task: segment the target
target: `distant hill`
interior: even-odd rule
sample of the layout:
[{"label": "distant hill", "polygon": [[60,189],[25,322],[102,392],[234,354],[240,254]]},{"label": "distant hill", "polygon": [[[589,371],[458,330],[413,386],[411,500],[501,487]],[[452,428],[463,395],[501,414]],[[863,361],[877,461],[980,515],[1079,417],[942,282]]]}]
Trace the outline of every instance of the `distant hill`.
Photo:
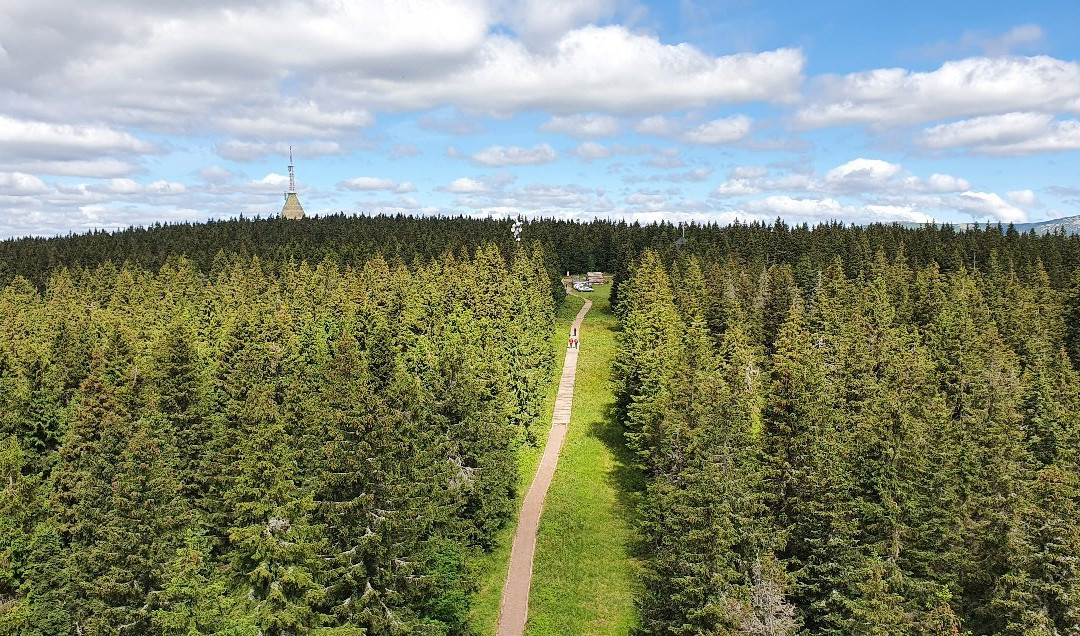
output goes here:
[{"label": "distant hill", "polygon": [[[1018,232],[1025,233],[1034,230],[1039,234],[1052,234],[1063,228],[1068,235],[1080,234],[1080,215],[1065,217],[1043,221],[1027,223],[1017,223],[1013,225]],[[986,228],[995,224],[991,223],[937,223],[938,226],[945,225],[951,225],[958,230],[967,230],[975,227]],[[913,222],[906,222],[898,224],[903,227],[912,229],[921,227],[926,224]],[[1003,228],[1007,228],[1007,224],[1002,224]]]},{"label": "distant hill", "polygon": [[[1034,229],[1039,234],[1049,234],[1054,233],[1063,228],[1067,234],[1080,234],[1080,215],[1042,221],[1027,223],[1018,223],[1014,224],[1015,229],[1022,233],[1026,233]],[[969,229],[977,225],[972,223],[953,224],[958,229]],[[978,224],[982,227],[986,227],[988,224]],[[1002,227],[1008,227],[1004,223]]]},{"label": "distant hill", "polygon": [[1080,234],[1080,215],[1072,216],[1031,223],[1016,224],[1016,229],[1022,232],[1026,232],[1033,229],[1040,234],[1057,232],[1059,229],[1063,229],[1068,234]]}]

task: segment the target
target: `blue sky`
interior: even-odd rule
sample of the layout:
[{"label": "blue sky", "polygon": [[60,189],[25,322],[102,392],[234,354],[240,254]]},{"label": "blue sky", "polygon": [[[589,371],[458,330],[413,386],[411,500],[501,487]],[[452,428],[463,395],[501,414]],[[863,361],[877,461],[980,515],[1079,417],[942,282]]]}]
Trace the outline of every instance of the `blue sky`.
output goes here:
[{"label": "blue sky", "polygon": [[55,234],[160,222],[277,214],[287,182],[288,147],[293,145],[301,200],[308,213],[375,212],[683,221],[771,220],[779,215],[790,221],[1031,221],[1080,214],[1080,14],[1070,2],[816,2],[576,0],[192,0],[181,4],[134,0],[6,0],[0,7],[0,237]]}]

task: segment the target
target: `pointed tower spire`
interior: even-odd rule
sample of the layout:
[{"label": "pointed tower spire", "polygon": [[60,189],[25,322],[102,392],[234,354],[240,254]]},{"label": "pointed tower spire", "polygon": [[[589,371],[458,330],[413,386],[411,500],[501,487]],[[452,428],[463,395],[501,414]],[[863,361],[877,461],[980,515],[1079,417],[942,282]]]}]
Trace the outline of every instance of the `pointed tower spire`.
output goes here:
[{"label": "pointed tower spire", "polygon": [[289,190],[285,194],[285,203],[281,212],[281,217],[285,219],[295,220],[304,218],[305,214],[296,194],[296,188],[294,167],[293,160],[292,145],[289,148],[289,163],[288,167],[289,175]]}]

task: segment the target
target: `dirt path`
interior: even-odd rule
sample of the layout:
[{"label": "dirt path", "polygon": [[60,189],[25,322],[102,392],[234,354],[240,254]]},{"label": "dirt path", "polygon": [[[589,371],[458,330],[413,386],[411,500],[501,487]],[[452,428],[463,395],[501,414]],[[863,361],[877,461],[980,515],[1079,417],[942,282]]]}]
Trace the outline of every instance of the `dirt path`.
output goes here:
[{"label": "dirt path", "polygon": [[[497,636],[522,636],[526,623],[538,524],[546,495],[552,479],[570,419],[577,365],[578,349],[567,349],[566,356],[554,407],[552,423],[545,449],[536,474],[524,499],[514,538],[508,574],[502,597]],[[572,324],[580,335],[582,322],[593,303],[587,299]]]}]

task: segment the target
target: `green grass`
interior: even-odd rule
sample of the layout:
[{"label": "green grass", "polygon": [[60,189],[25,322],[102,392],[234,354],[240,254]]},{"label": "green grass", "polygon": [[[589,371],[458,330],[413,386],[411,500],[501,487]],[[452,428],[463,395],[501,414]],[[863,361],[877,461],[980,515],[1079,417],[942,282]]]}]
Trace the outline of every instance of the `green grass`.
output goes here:
[{"label": "green grass", "polygon": [[582,329],[571,424],[540,522],[526,635],[530,636],[597,635],[623,635],[635,625],[636,614],[633,602],[639,579],[638,562],[632,557],[637,494],[642,486],[613,415],[614,400],[610,376],[617,345],[615,334],[616,318],[611,314],[608,301],[609,285],[598,285],[589,296],[594,303]]},{"label": "green grass", "polygon": [[[476,575],[479,587],[470,615],[470,624],[474,634],[491,635],[496,633],[502,592],[508,571],[509,561],[517,521],[516,517],[500,530],[496,538],[495,546],[490,552],[475,554],[470,560],[469,566]],[[538,446],[522,446],[519,455],[519,466],[520,472],[517,496],[514,503],[515,512],[520,510],[521,502],[534,476],[541,457],[551,424],[552,411],[565,356],[567,335],[572,323],[584,302],[578,298],[570,296],[557,308],[555,332],[552,337],[552,345],[556,353],[556,364],[543,410],[543,415],[535,430]]]}]

